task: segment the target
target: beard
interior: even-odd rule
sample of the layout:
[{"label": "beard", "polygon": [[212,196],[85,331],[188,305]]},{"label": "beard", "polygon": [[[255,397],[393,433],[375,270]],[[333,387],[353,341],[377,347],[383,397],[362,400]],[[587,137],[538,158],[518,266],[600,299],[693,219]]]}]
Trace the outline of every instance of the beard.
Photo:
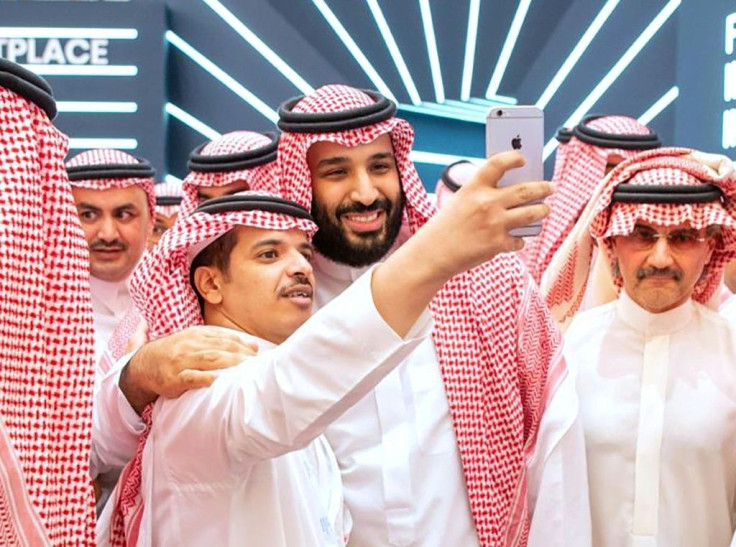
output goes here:
[{"label": "beard", "polygon": [[[362,267],[370,265],[382,259],[394,244],[401,228],[403,211],[406,199],[402,188],[399,196],[395,202],[383,197],[367,206],[359,203],[342,204],[332,213],[313,199],[312,206],[312,214],[319,229],[313,239],[313,245],[320,254],[335,262],[353,267]],[[340,217],[348,213],[368,213],[375,211],[384,211],[386,220],[382,227],[377,231],[361,233],[352,232],[348,234],[346,228],[341,224]]]}]

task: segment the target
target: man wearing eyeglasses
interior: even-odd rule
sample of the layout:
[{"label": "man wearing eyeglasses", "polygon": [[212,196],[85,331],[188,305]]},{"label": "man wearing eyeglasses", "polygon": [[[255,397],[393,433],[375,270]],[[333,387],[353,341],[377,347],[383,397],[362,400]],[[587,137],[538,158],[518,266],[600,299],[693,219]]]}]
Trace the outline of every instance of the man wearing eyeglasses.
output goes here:
[{"label": "man wearing eyeglasses", "polygon": [[[613,171],[583,214],[585,229],[563,245],[541,287],[554,315],[563,325],[574,316],[565,337],[565,357],[576,380],[585,437],[594,546],[647,545],[727,546],[733,534],[736,491],[736,325],[716,314],[722,269],[736,254],[736,174],[728,159],[681,149],[659,149],[628,159]],[[608,251],[619,295],[616,301],[574,315],[585,291],[594,241]]]}]

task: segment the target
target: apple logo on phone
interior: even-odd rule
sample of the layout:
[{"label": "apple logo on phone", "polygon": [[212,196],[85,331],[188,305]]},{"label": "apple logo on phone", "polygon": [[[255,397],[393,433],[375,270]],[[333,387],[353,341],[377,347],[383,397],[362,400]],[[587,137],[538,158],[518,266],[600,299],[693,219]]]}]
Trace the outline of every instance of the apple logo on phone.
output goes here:
[{"label": "apple logo on phone", "polygon": [[517,136],[511,140],[511,144],[513,149],[516,150],[520,150],[522,147],[522,141],[521,137],[517,133]]}]

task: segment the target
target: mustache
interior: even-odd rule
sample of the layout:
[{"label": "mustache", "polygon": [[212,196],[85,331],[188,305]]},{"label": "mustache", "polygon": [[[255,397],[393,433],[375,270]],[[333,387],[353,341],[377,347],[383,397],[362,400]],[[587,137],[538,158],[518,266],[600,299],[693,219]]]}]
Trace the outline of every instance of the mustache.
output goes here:
[{"label": "mustache", "polygon": [[680,281],[684,275],[680,270],[676,270],[669,268],[665,268],[645,267],[647,268],[642,268],[637,271],[636,276],[637,280],[641,280],[652,277],[660,277],[671,278],[676,281]]},{"label": "mustache", "polygon": [[291,290],[296,287],[309,288],[310,292],[313,291],[313,287],[311,281],[306,275],[297,273],[293,277],[293,281],[286,286],[282,287],[279,293],[282,297]]},{"label": "mustache", "polygon": [[96,240],[89,244],[90,251],[125,251],[128,247],[125,243],[119,240],[107,241],[100,240]]},{"label": "mustache", "polygon": [[380,198],[368,205],[363,205],[365,204],[355,202],[347,204],[342,204],[335,209],[335,216],[338,218],[345,214],[354,213],[364,213],[383,210],[387,213],[391,212],[392,206],[391,201],[385,198]]}]

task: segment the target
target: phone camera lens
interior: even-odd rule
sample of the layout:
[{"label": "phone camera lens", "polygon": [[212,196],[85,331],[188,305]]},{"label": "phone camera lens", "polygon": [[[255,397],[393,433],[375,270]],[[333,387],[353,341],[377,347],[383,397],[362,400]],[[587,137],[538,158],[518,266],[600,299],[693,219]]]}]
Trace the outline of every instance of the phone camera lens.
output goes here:
[{"label": "phone camera lens", "polygon": [[503,110],[499,110],[498,109],[497,114],[499,117],[503,116],[504,112]]}]

